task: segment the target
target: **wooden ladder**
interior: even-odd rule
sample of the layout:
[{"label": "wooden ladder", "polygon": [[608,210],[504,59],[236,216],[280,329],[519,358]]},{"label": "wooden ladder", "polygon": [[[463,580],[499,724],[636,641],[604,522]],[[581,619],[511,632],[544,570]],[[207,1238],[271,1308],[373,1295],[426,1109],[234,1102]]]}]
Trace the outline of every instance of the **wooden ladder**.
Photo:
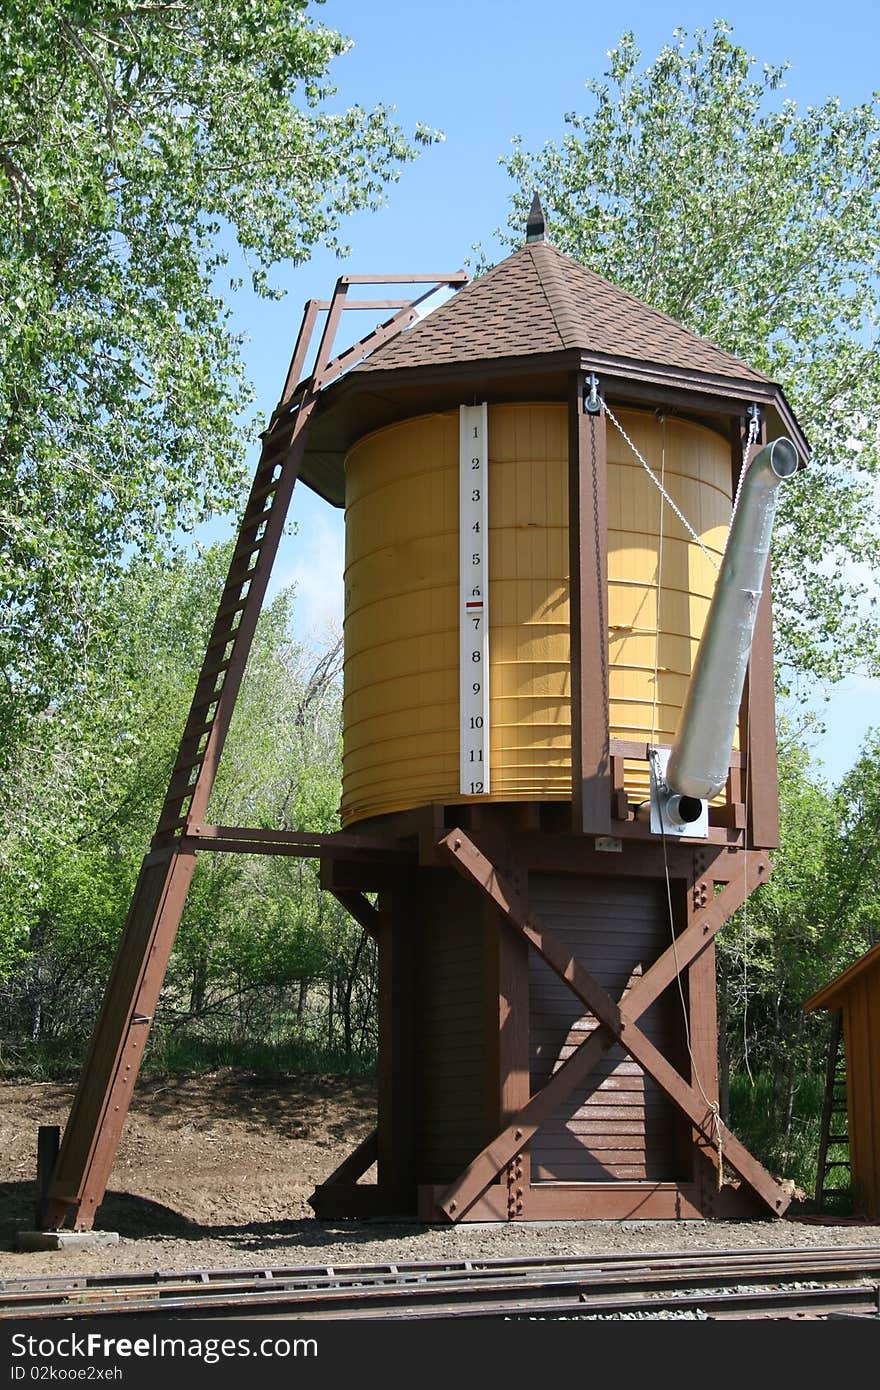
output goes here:
[{"label": "wooden ladder", "polygon": [[[143,862],[71,1111],[51,1174],[42,1182],[39,1221],[46,1228],[59,1228],[69,1221],[77,1230],[89,1230],[104,1195],[185,903],[211,793],[307,441],[311,420],[323,389],[417,319],[417,306],[443,285],[458,290],[469,278],[463,270],[450,275],[347,275],[339,278],[330,301],[307,300],[281,399],[262,438],[262,448],[151,848]],[[342,315],[345,309],[396,312],[335,357],[331,355]],[[418,284],[431,286],[416,298],[352,300],[347,295],[351,285]],[[303,375],[319,314],[327,315],[310,375]],[[253,849],[254,832],[228,848]]]},{"label": "wooden ladder", "polygon": [[[838,1010],[833,1013],[828,1054],[819,1147],[815,1200],[817,1211],[822,1211],[825,1198],[849,1195],[849,1185],[827,1186],[830,1170],[850,1170],[845,1054],[843,1043],[842,1012]],[[829,1151],[846,1149],[846,1157],[829,1157]]]}]

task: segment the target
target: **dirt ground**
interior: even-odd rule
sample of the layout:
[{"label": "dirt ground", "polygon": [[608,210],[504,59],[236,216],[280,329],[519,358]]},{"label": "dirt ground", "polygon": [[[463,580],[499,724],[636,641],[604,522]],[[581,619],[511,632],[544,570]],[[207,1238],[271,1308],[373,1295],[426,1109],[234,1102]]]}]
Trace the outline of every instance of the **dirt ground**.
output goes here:
[{"label": "dirt ground", "polygon": [[306,1201],[311,1192],[375,1125],[375,1086],[370,1080],[344,1077],[263,1076],[224,1068],[208,1075],[142,1079],[137,1090],[97,1227],[120,1232],[118,1246],[35,1254],[14,1252],[15,1230],[31,1227],[37,1125],[66,1122],[74,1087],[63,1084],[0,1084],[0,1278],[106,1271],[212,1269],[373,1262],[717,1248],[866,1246],[880,1243],[880,1225],[785,1222],[615,1222],[441,1226],[316,1221]]}]

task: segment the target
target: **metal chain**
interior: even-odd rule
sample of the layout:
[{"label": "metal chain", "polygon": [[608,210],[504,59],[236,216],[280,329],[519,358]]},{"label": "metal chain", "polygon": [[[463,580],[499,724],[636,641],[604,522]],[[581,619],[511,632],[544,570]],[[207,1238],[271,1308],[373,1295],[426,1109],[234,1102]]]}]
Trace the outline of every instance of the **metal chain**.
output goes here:
[{"label": "metal chain", "polygon": [[759,424],[756,416],[751,416],[747,438],[743,446],[742,464],[734,499],[728,532],[728,540],[737,511],[750,462],[751,450],[757,439]]},{"label": "metal chain", "polygon": [[614,415],[607,403],[603,402],[606,413],[635,456],[642,465],[670,508],[709,561],[713,568],[717,571],[719,566],[715,558],[707,548],[696,531],[687,520],[677,505]]}]

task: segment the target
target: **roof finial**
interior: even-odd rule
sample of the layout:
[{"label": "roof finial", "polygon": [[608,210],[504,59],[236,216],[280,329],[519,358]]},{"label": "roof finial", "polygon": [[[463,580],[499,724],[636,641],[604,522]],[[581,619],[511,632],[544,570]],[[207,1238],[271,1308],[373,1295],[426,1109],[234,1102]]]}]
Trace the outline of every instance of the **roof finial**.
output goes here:
[{"label": "roof finial", "polygon": [[537,192],[535,192],[526,224],[526,244],[545,241],[545,218],[541,203]]}]

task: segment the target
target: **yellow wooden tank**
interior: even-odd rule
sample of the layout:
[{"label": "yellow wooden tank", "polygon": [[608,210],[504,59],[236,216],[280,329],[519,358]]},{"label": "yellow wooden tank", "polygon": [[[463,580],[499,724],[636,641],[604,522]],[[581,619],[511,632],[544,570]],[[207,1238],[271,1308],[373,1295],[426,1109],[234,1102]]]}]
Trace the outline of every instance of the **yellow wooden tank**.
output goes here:
[{"label": "yellow wooden tank", "polygon": [[[459,793],[459,544],[458,525],[459,415],[456,410],[399,421],[362,438],[346,454],[346,521],[343,823],[435,802],[472,801]],[[490,772],[492,801],[567,800],[571,797],[568,505],[568,414],[563,403],[514,403],[488,407],[489,503]],[[671,744],[717,573],[662,499],[658,490],[609,420],[607,434],[608,467],[609,677],[611,737]],[[720,559],[731,509],[730,448],[724,437],[696,423],[635,410],[614,412],[711,553]],[[647,796],[647,766],[627,764],[627,789],[633,801]]]}]

